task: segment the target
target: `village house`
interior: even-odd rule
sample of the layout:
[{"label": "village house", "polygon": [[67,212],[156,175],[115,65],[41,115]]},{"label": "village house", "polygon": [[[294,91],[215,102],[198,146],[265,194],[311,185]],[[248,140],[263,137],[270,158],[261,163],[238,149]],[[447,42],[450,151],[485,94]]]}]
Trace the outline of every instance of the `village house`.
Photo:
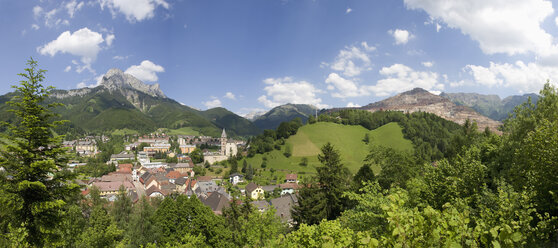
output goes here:
[{"label": "village house", "polygon": [[211,209],[215,214],[220,215],[222,214],[222,210],[226,207],[230,207],[230,199],[225,195],[219,192],[215,192],[210,195],[210,196],[206,198],[201,200],[203,204],[211,208]]},{"label": "village house", "polygon": [[246,184],[245,190],[246,196],[248,196],[255,200],[264,199],[264,191],[262,187],[255,184],[255,183],[252,182],[247,185]]},{"label": "village house", "polygon": [[100,181],[102,182],[97,182],[93,183],[93,186],[98,188],[100,192],[100,195],[105,197],[109,195],[113,195],[118,194],[118,192],[121,186],[125,186],[124,187],[127,193],[128,192],[134,189],[134,188],[133,184],[128,181]]},{"label": "village house", "polygon": [[263,212],[262,213],[270,208],[270,203],[264,200],[258,200],[260,201],[255,201],[251,202],[252,205],[257,208],[259,212]]},{"label": "village house", "polygon": [[281,195],[289,194],[293,194],[297,191],[298,187],[298,184],[294,183],[283,183],[285,184],[280,184],[281,191]]},{"label": "village house", "polygon": [[229,182],[234,185],[238,184],[239,182],[243,182],[243,175],[238,173],[234,173],[229,176]]},{"label": "village house", "polygon": [[170,149],[171,145],[168,143],[155,143],[151,145],[151,146],[143,148],[143,151],[149,153],[147,154],[162,153],[167,153]]},{"label": "village house", "polygon": [[298,183],[297,178],[297,174],[286,174],[285,179],[286,177],[285,182],[288,183]]},{"label": "village house", "polygon": [[189,173],[193,170],[194,166],[193,162],[190,160],[188,160],[182,163],[171,163],[167,165],[169,168],[173,168],[174,170],[179,172],[182,173]]},{"label": "village house", "polygon": [[78,140],[75,144],[75,151],[80,154],[85,155],[93,155],[97,153],[97,148],[95,139],[91,140],[85,139],[87,140]]},{"label": "village house", "polygon": [[115,162],[126,160],[135,160],[135,155],[133,154],[129,154],[125,152],[121,152],[123,153],[115,154],[111,155],[110,162],[114,163]]},{"label": "village house", "polygon": [[192,152],[196,149],[196,146],[194,145],[180,145],[179,148],[182,154],[188,154]]},{"label": "village house", "polygon": [[291,211],[294,206],[298,204],[298,199],[296,195],[292,194],[287,194],[277,198],[273,199],[270,201],[272,206],[275,208],[276,212],[276,216],[278,216],[284,223],[288,223],[291,226],[293,226],[293,220],[291,215]]}]

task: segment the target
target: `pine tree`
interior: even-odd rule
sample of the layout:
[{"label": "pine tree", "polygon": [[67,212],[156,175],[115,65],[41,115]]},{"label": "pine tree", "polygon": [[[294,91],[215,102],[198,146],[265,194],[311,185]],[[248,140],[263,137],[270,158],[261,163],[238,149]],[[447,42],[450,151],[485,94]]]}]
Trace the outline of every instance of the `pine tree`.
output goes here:
[{"label": "pine tree", "polygon": [[3,138],[4,149],[0,150],[0,168],[5,169],[0,174],[0,229],[4,233],[9,223],[14,227],[23,226],[28,233],[27,242],[33,246],[41,247],[60,239],[60,232],[57,231],[62,221],[63,210],[68,202],[75,200],[79,192],[78,184],[71,183],[75,176],[66,169],[65,148],[61,147],[62,136],[55,136],[51,130],[63,122],[53,120],[56,116],[51,109],[61,105],[56,103],[46,104],[44,103],[52,91],[53,87],[45,87],[41,84],[45,78],[45,70],[37,69],[37,62],[31,58],[26,64],[30,67],[25,69],[25,73],[17,74],[24,78],[15,89],[15,97],[6,104],[11,107],[10,111],[16,117],[12,123],[2,122],[9,132]]},{"label": "pine tree", "polygon": [[341,163],[339,152],[329,142],[321,148],[322,153],[317,156],[323,166],[317,167],[317,174],[311,183],[304,183],[304,187],[299,190],[298,206],[295,206],[293,212],[293,218],[299,225],[303,223],[310,224],[317,224],[323,219],[332,220],[338,217],[348,206],[348,201],[343,197],[343,193],[349,189],[350,181],[350,173],[346,167]]}]

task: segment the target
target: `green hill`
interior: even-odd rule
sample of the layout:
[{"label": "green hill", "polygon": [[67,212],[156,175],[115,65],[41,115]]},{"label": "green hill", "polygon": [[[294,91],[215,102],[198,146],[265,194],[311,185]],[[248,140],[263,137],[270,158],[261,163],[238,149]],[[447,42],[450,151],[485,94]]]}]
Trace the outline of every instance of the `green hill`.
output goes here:
[{"label": "green hill", "polygon": [[[286,140],[286,144],[290,144],[292,147],[293,155],[288,158],[283,155],[285,145],[281,147],[281,151],[277,150],[263,154],[258,154],[251,158],[246,158],[247,162],[255,168],[261,168],[263,157],[267,157],[267,169],[274,168],[281,177],[286,173],[295,172],[300,174],[315,173],[315,167],[321,165],[316,156],[320,153],[320,149],[325,143],[330,142],[339,150],[343,162],[353,174],[361,167],[365,158],[368,153],[368,146],[363,141],[364,135],[368,132],[371,143],[390,147],[401,150],[412,150],[413,146],[411,142],[403,137],[402,128],[396,123],[392,122],[378,128],[370,131],[361,126],[353,125],[347,125],[325,122],[319,122],[317,123],[303,126],[298,130],[297,134],[290,137]],[[303,157],[308,159],[308,166],[301,166],[300,163]],[[375,172],[379,172],[379,168],[374,168]]]}]

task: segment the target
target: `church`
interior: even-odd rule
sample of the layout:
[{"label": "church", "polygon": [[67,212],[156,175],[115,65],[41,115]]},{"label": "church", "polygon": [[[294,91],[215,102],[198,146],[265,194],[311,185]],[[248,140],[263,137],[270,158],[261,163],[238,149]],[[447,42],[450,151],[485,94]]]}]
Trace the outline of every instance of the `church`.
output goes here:
[{"label": "church", "polygon": [[234,156],[238,153],[238,148],[236,144],[232,142],[228,142],[227,135],[225,129],[223,129],[222,134],[220,138],[220,144],[221,146],[220,151],[218,155],[204,155],[204,162],[208,162],[209,164],[213,164],[217,162],[223,161],[228,159],[229,157]]},{"label": "church", "polygon": [[220,154],[225,156],[228,158],[232,156],[236,156],[237,152],[238,152],[236,143],[230,143],[228,142],[226,132],[224,128],[220,139],[221,145],[221,147]]}]

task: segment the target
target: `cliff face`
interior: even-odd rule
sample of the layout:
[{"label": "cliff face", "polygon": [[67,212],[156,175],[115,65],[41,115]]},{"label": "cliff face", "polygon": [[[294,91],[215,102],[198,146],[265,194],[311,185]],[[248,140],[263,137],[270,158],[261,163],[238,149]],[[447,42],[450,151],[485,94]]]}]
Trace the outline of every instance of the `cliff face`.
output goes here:
[{"label": "cliff face", "polygon": [[419,111],[431,113],[439,116],[443,118],[460,124],[464,124],[466,120],[476,121],[478,126],[481,131],[488,127],[492,132],[500,133],[497,129],[501,124],[501,123],[479,114],[469,107],[459,106],[452,102],[446,98],[432,94],[424,89],[418,88],[413,89],[413,90],[401,93],[397,95],[384,100],[361,107],[361,109],[373,112],[381,110],[402,111],[407,113],[411,113]]}]

